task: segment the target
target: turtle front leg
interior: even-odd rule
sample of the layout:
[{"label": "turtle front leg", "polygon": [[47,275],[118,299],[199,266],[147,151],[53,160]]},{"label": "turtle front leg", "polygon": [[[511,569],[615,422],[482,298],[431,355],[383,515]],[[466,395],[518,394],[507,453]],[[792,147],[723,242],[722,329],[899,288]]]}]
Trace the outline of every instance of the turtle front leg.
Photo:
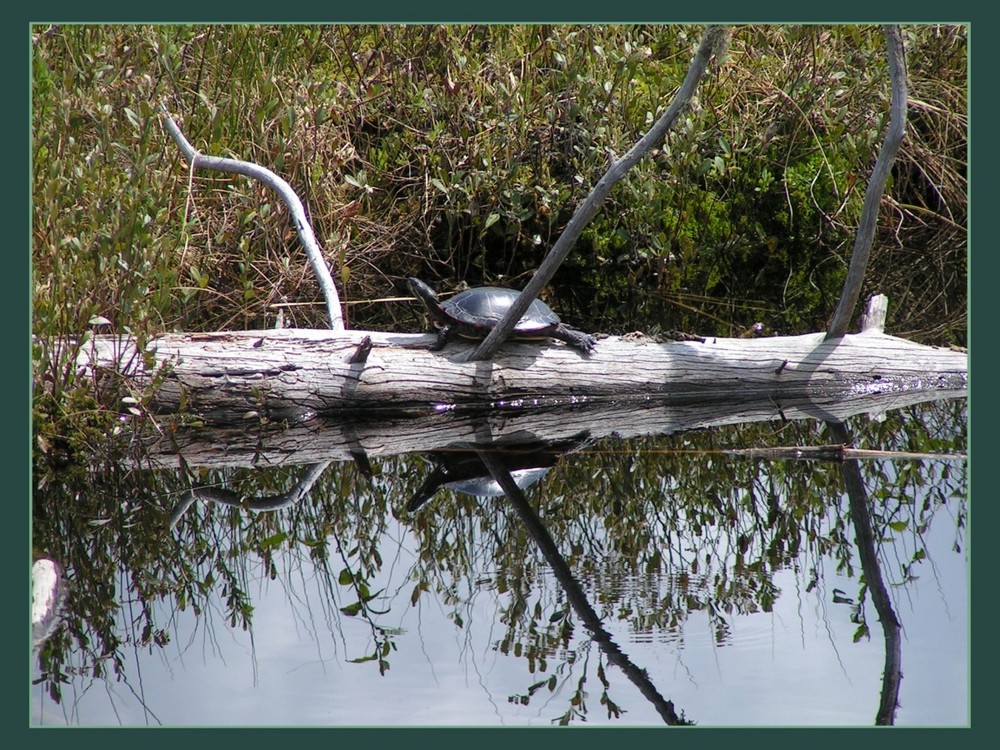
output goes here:
[{"label": "turtle front leg", "polygon": [[436,341],[428,347],[429,350],[434,351],[438,351],[444,348],[448,341],[451,330],[451,325],[444,325],[439,329]]}]

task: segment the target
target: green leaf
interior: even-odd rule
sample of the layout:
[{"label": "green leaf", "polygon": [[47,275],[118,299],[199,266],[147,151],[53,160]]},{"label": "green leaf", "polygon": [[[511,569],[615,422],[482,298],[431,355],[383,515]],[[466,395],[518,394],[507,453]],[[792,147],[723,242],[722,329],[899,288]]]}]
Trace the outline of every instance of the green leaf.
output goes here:
[{"label": "green leaf", "polygon": [[287,534],[283,532],[279,532],[261,541],[260,546],[262,550],[266,550],[273,549],[281,545],[287,538]]},{"label": "green leaf", "polygon": [[141,126],[140,120],[138,116],[131,108],[125,107],[123,111],[135,130],[140,130]]},{"label": "green leaf", "polygon": [[352,575],[349,569],[345,568],[339,574],[338,579],[338,583],[344,586],[351,585],[353,581]]},{"label": "green leaf", "polygon": [[340,610],[342,613],[348,616],[355,616],[361,611],[362,607],[362,602],[356,602],[352,604],[345,607],[341,607]]}]

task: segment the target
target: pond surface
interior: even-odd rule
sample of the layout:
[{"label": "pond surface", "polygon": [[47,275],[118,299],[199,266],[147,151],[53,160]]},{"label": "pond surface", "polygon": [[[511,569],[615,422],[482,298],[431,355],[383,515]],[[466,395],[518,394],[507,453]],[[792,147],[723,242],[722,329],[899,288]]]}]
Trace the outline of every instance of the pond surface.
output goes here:
[{"label": "pond surface", "polygon": [[[559,723],[628,726],[688,722],[701,726],[873,726],[892,679],[885,660],[890,640],[876,606],[875,580],[880,580],[900,627],[898,705],[889,718],[897,725],[965,726],[969,723],[967,494],[965,401],[936,402],[846,422],[856,448],[932,453],[942,458],[880,456],[851,462],[732,456],[727,449],[768,446],[816,446],[834,442],[822,423],[795,422],[742,425],[638,440],[582,442],[524,488],[528,510],[506,497],[474,497],[443,487],[411,514],[404,507],[437,462],[413,456],[374,461],[371,473],[348,463],[317,467],[308,491],[270,511],[246,499],[288,493],[308,467],[168,469],[96,468],[87,491],[71,483],[35,488],[35,544],[63,564],[70,590],[62,626],[36,651],[31,722],[42,725],[545,726]],[[850,465],[860,470],[868,515],[861,517],[844,487]],[[864,559],[861,523],[871,524],[875,569]],[[212,488],[197,497],[186,493],[191,486]]]}]

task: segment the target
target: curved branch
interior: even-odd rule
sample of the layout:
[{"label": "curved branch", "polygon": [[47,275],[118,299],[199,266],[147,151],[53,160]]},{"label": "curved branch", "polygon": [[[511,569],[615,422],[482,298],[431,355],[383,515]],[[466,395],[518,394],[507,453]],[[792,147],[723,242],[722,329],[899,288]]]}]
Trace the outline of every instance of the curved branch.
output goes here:
[{"label": "curved branch", "polygon": [[247,498],[227,488],[215,487],[194,488],[186,491],[172,511],[168,523],[169,528],[173,529],[190,507],[200,500],[209,501],[240,508],[246,508],[257,513],[274,511],[297,504],[311,491],[312,487],[332,461],[328,460],[308,465],[302,472],[292,489],[282,493]]},{"label": "curved branch", "polygon": [[244,175],[260,181],[276,191],[288,207],[299,236],[326,300],[331,329],[338,332],[345,330],[339,296],[321,250],[306,216],[302,202],[288,183],[274,172],[252,163],[234,159],[206,156],[197,151],[187,140],[162,103],[159,108],[166,128],[192,167]]},{"label": "curved branch", "polygon": [[905,133],[907,98],[907,78],[905,52],[899,25],[886,25],[884,29],[887,42],[891,87],[890,122],[884,141],[866,190],[862,213],[850,262],[842,293],[826,334],[827,339],[838,338],[845,335],[852,315],[860,296],[866,268],[874,238],[880,203],[889,174]]},{"label": "curved branch", "polygon": [[536,272],[514,303],[492,331],[469,355],[469,361],[488,359],[502,342],[510,335],[517,323],[565,259],[587,223],[591,220],[616,183],[651,149],[665,137],[679,115],[688,104],[711,59],[719,55],[728,46],[729,30],[724,26],[712,26],[707,29],[686,76],[674,100],[663,115],[624,157],[614,163],[575,212],[569,223]]}]

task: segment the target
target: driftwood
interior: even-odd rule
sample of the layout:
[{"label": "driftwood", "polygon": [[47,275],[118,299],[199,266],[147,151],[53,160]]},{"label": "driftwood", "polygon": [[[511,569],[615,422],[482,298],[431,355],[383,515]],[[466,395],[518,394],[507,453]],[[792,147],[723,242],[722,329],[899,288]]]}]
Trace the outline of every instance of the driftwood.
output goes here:
[{"label": "driftwood", "polygon": [[[827,343],[822,333],[757,339],[710,338],[704,341],[658,343],[647,338],[606,337],[589,357],[562,344],[508,343],[491,362],[462,362],[468,347],[457,344],[440,353],[409,347],[432,340],[423,335],[353,331],[335,333],[304,328],[212,333],[165,334],[151,342],[147,350],[156,363],[149,371],[128,343],[116,337],[95,336],[85,354],[83,368],[117,369],[142,384],[159,370],[162,381],[150,400],[154,412],[188,412],[221,422],[246,414],[293,420],[354,409],[420,413],[447,407],[491,407],[572,404],[595,399],[681,397],[730,400],[938,391],[965,391],[967,372],[965,354],[947,349],[925,346],[883,334],[856,334]],[[349,362],[365,338],[372,342],[365,362]]]}]

